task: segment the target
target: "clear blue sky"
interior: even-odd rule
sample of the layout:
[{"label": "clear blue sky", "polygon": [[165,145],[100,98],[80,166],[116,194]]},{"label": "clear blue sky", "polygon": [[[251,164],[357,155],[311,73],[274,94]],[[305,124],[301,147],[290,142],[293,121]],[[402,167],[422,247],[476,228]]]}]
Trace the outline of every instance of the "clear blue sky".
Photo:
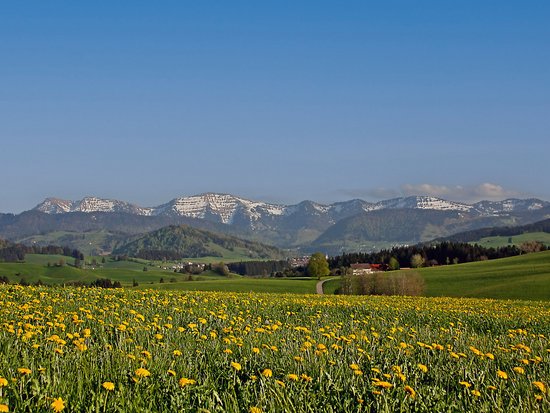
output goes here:
[{"label": "clear blue sky", "polygon": [[550,2],[546,1],[307,1],[99,1],[89,2],[43,0],[0,2],[0,164],[3,178],[0,212],[17,212],[31,208],[48,195],[77,200],[87,195],[127,200],[145,206],[157,205],[178,196],[213,191],[284,203],[309,199],[324,202],[360,197],[369,200],[423,193],[464,200],[534,196],[550,200]]}]

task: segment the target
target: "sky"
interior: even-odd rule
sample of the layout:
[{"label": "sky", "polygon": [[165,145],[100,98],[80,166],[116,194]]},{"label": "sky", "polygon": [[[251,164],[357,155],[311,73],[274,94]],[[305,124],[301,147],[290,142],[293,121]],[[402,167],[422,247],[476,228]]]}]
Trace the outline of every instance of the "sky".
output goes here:
[{"label": "sky", "polygon": [[124,200],[144,206],[158,205],[176,197],[209,192],[230,193],[252,199],[292,204],[307,199],[323,203],[359,198],[371,201],[409,195],[431,195],[459,201],[535,197],[550,200],[549,167],[550,129],[550,1],[321,1],[91,1],[42,1],[0,2],[0,163],[2,182],[0,212],[22,212],[50,197],[78,200],[87,195]]}]

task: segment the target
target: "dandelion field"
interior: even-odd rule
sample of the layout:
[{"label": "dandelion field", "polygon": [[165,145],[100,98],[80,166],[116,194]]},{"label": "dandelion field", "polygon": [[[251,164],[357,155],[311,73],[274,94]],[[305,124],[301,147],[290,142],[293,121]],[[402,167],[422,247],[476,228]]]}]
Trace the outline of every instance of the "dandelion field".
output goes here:
[{"label": "dandelion field", "polygon": [[550,411],[548,388],[550,381],[550,303],[446,298],[358,297],[212,292],[187,292],[28,287],[0,286],[0,412],[157,412],[198,411],[207,412],[383,412],[406,411],[447,412]]}]

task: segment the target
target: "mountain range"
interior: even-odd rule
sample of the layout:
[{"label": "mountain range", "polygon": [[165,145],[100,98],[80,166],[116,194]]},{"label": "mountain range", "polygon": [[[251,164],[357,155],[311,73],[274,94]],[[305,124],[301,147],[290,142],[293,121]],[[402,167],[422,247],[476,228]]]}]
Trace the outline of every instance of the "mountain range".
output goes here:
[{"label": "mountain range", "polygon": [[199,195],[177,198],[155,207],[144,207],[121,201],[89,197],[76,201],[48,198],[29,211],[17,215],[0,213],[0,236],[19,242],[36,242],[41,243],[66,241],[76,243],[75,247],[88,247],[101,252],[108,252],[131,237],[168,226],[185,224],[197,228],[232,235],[289,249],[299,249],[305,252],[320,250],[330,254],[347,250],[368,250],[399,244],[419,242],[464,231],[493,226],[511,226],[531,223],[550,217],[550,202],[537,199],[509,199],[502,201],[483,201],[472,204],[450,201],[430,196],[415,196],[391,199],[373,203],[358,199],[328,204],[305,201],[292,205],[276,204],[250,200],[229,194],[206,193]]}]

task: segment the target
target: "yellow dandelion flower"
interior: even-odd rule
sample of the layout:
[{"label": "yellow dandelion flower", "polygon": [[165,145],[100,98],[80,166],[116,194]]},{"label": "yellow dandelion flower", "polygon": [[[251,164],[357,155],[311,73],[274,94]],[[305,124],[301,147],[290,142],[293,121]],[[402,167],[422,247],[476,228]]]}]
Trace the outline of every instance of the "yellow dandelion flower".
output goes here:
[{"label": "yellow dandelion flower", "polygon": [[0,404],[0,412],[2,413],[7,412],[5,413],[9,412],[9,406],[5,404]]},{"label": "yellow dandelion flower", "polygon": [[411,387],[407,385],[404,388],[405,391],[413,400],[416,396],[416,391]]},{"label": "yellow dandelion flower", "polygon": [[468,382],[464,381],[461,381],[458,383],[466,388],[470,388],[471,386],[472,385]]},{"label": "yellow dandelion flower", "polygon": [[168,375],[170,376],[174,376],[174,377],[176,376],[176,372],[173,370],[169,369],[167,372]]},{"label": "yellow dandelion flower", "polygon": [[17,370],[20,374],[24,375],[28,375],[32,373],[32,371],[30,369],[26,368],[18,368]]},{"label": "yellow dandelion flower", "polygon": [[249,413],[262,413],[262,409],[254,406],[251,406],[249,409]]},{"label": "yellow dandelion flower", "polygon": [[419,369],[420,370],[425,373],[428,371],[428,367],[426,365],[422,364],[418,364],[417,366]]},{"label": "yellow dandelion flower", "polygon": [[486,387],[488,388],[487,389],[492,391],[497,390],[497,387],[490,385]]},{"label": "yellow dandelion flower", "polygon": [[8,385],[8,383],[7,379],[6,379],[2,377],[0,377],[0,387],[3,387]]},{"label": "yellow dandelion flower", "polygon": [[135,371],[135,375],[138,377],[147,377],[151,375],[151,374],[147,369],[143,368],[140,368]]},{"label": "yellow dandelion flower", "polygon": [[287,377],[289,380],[294,381],[298,381],[299,377],[297,374],[288,374]]},{"label": "yellow dandelion flower", "polygon": [[226,349],[222,351],[227,354],[231,354],[233,353],[231,349]]},{"label": "yellow dandelion flower", "polygon": [[273,373],[271,369],[264,369],[261,374],[263,376],[267,378],[270,377],[272,377]]},{"label": "yellow dandelion flower", "polygon": [[305,375],[307,374],[302,373],[300,377],[303,380],[307,382],[311,382],[313,380],[311,376]]},{"label": "yellow dandelion flower", "polygon": [[282,387],[286,387],[285,383],[283,381],[279,380],[275,380],[275,383],[280,386]]},{"label": "yellow dandelion flower", "polygon": [[240,371],[242,368],[241,364],[236,362],[231,362],[231,367],[237,371]]},{"label": "yellow dandelion flower", "polygon": [[544,383],[539,381],[534,381],[533,384],[535,387],[543,393],[546,393],[546,387]]},{"label": "yellow dandelion flower", "polygon": [[353,370],[358,370],[361,368],[356,364],[351,364],[349,367]]},{"label": "yellow dandelion flower", "polygon": [[471,394],[477,397],[480,397],[481,395],[481,393],[477,390],[473,390],[472,389]]},{"label": "yellow dandelion flower", "polygon": [[497,376],[502,379],[507,380],[508,378],[508,376],[506,372],[499,370],[497,372]]},{"label": "yellow dandelion flower", "polygon": [[174,350],[173,353],[174,356],[182,356],[182,352],[179,350]]},{"label": "yellow dandelion flower", "polygon": [[54,412],[61,412],[65,407],[64,401],[63,401],[61,397],[54,399],[54,400],[50,405]]},{"label": "yellow dandelion flower", "polygon": [[519,374],[525,374],[525,370],[521,367],[515,367],[514,366],[513,371]]},{"label": "yellow dandelion flower", "polygon": [[363,375],[363,374],[362,370],[358,369],[354,370],[353,369],[354,374],[359,376],[362,375]]},{"label": "yellow dandelion flower", "polygon": [[381,387],[385,389],[388,389],[393,387],[393,384],[390,383],[386,381],[378,381],[372,384],[377,387]]},{"label": "yellow dandelion flower", "polygon": [[183,376],[178,382],[180,386],[182,388],[188,385],[192,385],[196,384],[196,380],[192,379],[184,378]]},{"label": "yellow dandelion flower", "polygon": [[252,350],[253,353],[258,354],[260,353],[260,349],[257,347],[253,347]]},{"label": "yellow dandelion flower", "polygon": [[116,388],[115,387],[114,383],[110,382],[104,382],[102,385],[102,386],[105,390],[112,391]]}]

